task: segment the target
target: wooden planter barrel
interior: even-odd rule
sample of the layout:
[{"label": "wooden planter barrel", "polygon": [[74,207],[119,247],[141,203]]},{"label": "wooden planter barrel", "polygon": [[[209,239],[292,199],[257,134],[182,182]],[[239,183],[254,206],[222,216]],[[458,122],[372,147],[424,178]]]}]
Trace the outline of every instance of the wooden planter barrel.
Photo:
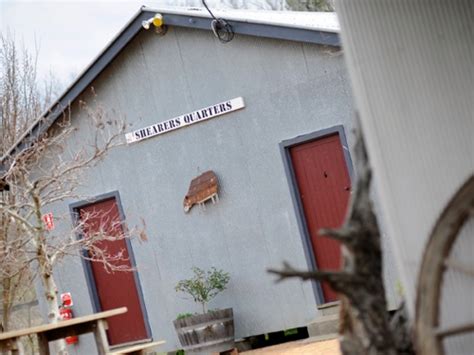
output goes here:
[{"label": "wooden planter barrel", "polygon": [[215,352],[221,352],[235,348],[234,339],[234,333],[233,310],[230,308],[209,312],[205,314],[200,314],[176,320],[173,322],[178,335],[179,340],[186,354],[207,354]]}]

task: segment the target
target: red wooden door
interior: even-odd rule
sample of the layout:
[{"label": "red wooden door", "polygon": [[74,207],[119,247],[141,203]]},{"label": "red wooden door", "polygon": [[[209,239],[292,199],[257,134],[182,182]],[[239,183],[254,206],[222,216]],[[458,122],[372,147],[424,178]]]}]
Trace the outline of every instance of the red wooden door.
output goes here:
[{"label": "red wooden door", "polygon": [[[124,306],[128,308],[128,312],[108,319],[109,328],[107,332],[108,338],[111,345],[133,342],[148,338],[142,310],[136,285],[134,272],[128,271],[107,271],[102,263],[91,261],[91,267],[101,311],[104,311]],[[123,233],[120,216],[115,198],[112,198],[80,208],[79,213],[80,217],[85,223],[85,237],[102,229],[106,234],[117,236]],[[129,253],[125,239],[99,242],[99,247],[110,255],[116,255],[122,252],[126,260],[114,261],[115,265],[124,265],[130,268]]]},{"label": "red wooden door", "polygon": [[[338,133],[290,148],[290,153],[308,230],[311,239],[312,247],[318,269],[339,269],[341,256],[339,242],[323,236],[317,232],[322,228],[334,228],[342,225],[348,204],[350,193],[350,179],[341,144]],[[337,299],[337,294],[324,282],[322,288],[326,303]]]}]

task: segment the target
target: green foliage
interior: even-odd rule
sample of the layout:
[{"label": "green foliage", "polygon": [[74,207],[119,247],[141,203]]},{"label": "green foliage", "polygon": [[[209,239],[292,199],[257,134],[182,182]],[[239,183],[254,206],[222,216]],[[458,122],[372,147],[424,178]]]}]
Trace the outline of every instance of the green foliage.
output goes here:
[{"label": "green foliage", "polygon": [[194,274],[194,278],[179,281],[175,287],[175,291],[189,294],[196,303],[200,303],[202,305],[203,313],[207,313],[207,305],[209,301],[213,299],[216,295],[225,290],[230,278],[229,274],[222,270],[218,270],[214,267],[206,271],[194,266],[192,270]]},{"label": "green foliage", "polygon": [[222,309],[216,308],[214,309],[212,309],[208,310],[208,313],[218,312]]},{"label": "green foliage", "polygon": [[294,329],[290,329],[284,330],[284,336],[288,336],[298,334],[298,329],[296,328],[292,328]]},{"label": "green foliage", "polygon": [[176,318],[177,320],[186,318],[194,315],[191,313],[179,313]]}]

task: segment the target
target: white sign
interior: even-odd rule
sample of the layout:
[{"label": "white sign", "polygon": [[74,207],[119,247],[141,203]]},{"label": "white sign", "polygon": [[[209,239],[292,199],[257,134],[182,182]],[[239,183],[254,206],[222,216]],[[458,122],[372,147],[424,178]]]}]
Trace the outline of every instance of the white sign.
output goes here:
[{"label": "white sign", "polygon": [[127,143],[133,143],[168,132],[196,123],[241,109],[245,107],[245,105],[242,97],[239,97],[226,101],[189,113],[140,129],[125,134]]}]

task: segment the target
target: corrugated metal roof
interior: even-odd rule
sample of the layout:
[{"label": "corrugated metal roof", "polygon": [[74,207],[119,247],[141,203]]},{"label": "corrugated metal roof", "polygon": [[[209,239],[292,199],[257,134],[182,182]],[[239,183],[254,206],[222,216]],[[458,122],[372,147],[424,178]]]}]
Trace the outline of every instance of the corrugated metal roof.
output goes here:
[{"label": "corrugated metal roof", "polygon": [[[143,6],[72,83],[44,114],[40,116],[9,150],[0,158],[0,171],[5,170],[4,163],[8,156],[17,154],[40,134],[49,128],[64,111],[92,82],[120,52],[142,29],[141,23],[157,13],[163,14],[164,23],[173,26],[177,26],[211,30],[211,15],[203,8],[186,8],[172,7],[152,8]],[[330,45],[339,45],[339,23],[335,13],[325,12],[255,11],[249,10],[211,10],[217,18],[222,18],[232,23],[235,33],[249,35]]]},{"label": "corrugated metal roof", "polygon": [[[277,26],[335,33],[339,33],[340,29],[338,18],[335,12],[306,12],[284,11],[270,11],[238,10],[230,9],[214,10],[210,9],[217,18],[223,18],[227,20],[251,23]],[[160,13],[197,17],[212,18],[205,8],[182,7],[163,7],[157,8],[143,7],[143,10]]]}]

